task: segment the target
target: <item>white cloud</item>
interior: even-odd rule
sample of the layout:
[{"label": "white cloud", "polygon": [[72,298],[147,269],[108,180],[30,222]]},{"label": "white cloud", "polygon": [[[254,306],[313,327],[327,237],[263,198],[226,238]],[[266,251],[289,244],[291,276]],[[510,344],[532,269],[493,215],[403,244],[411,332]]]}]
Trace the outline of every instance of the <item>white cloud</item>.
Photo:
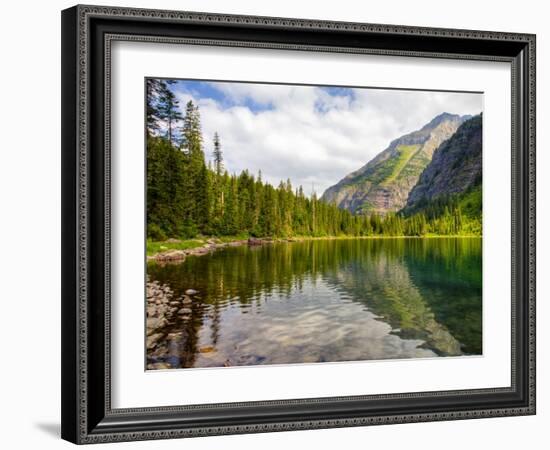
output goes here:
[{"label": "white cloud", "polygon": [[261,170],[265,180],[277,186],[280,180],[290,178],[294,187],[302,185],[306,193],[310,192],[313,184],[319,195],[350,172],[359,168],[387,147],[391,140],[420,128],[442,112],[461,114],[478,114],[482,109],[482,96],[478,94],[370,89],[352,89],[353,95],[337,95],[315,87],[236,83],[210,83],[224,99],[229,100],[231,105],[211,98],[201,98],[197,90],[177,91],[182,110],[189,99],[199,104],[207,158],[211,158],[213,134],[219,132],[227,170],[238,173],[246,168],[254,174]]}]

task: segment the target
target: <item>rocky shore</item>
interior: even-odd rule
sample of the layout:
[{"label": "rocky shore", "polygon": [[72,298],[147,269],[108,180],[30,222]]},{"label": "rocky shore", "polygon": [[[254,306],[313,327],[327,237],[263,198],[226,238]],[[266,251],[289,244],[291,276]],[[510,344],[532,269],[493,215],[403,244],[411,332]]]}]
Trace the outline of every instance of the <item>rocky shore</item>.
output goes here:
[{"label": "rocky shore", "polygon": [[198,292],[192,289],[186,290],[184,295],[177,298],[169,287],[148,279],[146,288],[147,292],[146,319],[146,325],[147,369],[167,369],[175,366],[169,362],[169,358],[174,346],[179,347],[184,344],[187,338],[184,331],[176,333],[169,331],[177,321],[183,325],[179,329],[186,330],[185,324],[191,321],[193,300],[197,296]]},{"label": "rocky shore", "polygon": [[[147,261],[154,261],[162,263],[175,262],[181,262],[188,256],[200,256],[205,255],[222,248],[230,247],[234,247],[246,245],[251,246],[258,246],[280,241],[280,239],[276,240],[269,238],[251,238],[227,242],[222,242],[218,239],[212,238],[207,240],[205,244],[195,248],[182,250],[174,249],[161,252],[147,257]],[[285,239],[285,241],[291,241],[291,239]],[[177,240],[173,240],[170,242],[178,242]]]},{"label": "rocky shore", "polygon": [[[148,276],[146,286],[146,340],[147,362],[146,366],[148,370],[168,369],[178,367],[185,367],[194,359],[196,354],[208,355],[216,350],[211,346],[198,347],[196,340],[196,335],[193,331],[197,317],[202,317],[202,309],[200,293],[196,289],[189,288],[181,295],[176,295],[170,287],[157,281],[151,281]],[[259,246],[281,240],[251,238],[237,241],[225,242],[213,238],[207,240],[204,245],[192,249],[180,250],[168,250],[148,257],[149,261],[153,260],[159,263],[180,263],[188,256],[202,256],[222,248],[247,245],[252,246]],[[225,365],[230,365],[229,360]]]}]

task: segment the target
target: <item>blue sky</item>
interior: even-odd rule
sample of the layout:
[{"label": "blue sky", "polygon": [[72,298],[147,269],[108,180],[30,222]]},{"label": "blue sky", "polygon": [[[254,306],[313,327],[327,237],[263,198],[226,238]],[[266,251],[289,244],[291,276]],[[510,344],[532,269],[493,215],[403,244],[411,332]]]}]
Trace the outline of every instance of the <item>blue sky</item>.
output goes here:
[{"label": "blue sky", "polygon": [[176,84],[172,86],[172,89],[181,93],[188,93],[196,99],[210,99],[218,103],[222,109],[228,109],[237,106],[243,106],[256,113],[274,108],[270,103],[258,103],[253,97],[248,96],[239,101],[238,101],[230,96],[224,94],[224,92],[218,88],[217,83],[199,81],[177,80]]},{"label": "blue sky", "polygon": [[308,195],[314,189],[319,195],[350,172],[358,169],[387,147],[391,140],[420,128],[440,113],[477,114],[482,111],[482,95],[478,94],[337,87],[306,86],[271,84],[179,80],[172,87],[183,113],[186,102],[191,100],[199,106],[203,131],[206,157],[211,160],[213,145],[212,138],[216,131],[220,136],[226,168],[232,173],[247,169],[256,174],[261,169],[264,179],[275,185],[289,177],[295,187],[302,185]]}]

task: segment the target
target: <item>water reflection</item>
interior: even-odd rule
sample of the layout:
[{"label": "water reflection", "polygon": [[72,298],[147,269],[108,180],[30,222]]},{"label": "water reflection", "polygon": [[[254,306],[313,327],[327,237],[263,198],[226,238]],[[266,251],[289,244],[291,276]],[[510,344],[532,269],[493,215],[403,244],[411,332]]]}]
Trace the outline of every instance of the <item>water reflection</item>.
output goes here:
[{"label": "water reflection", "polygon": [[[154,263],[148,265],[149,280],[170,289],[173,306],[163,326],[156,330],[147,348],[148,368],[230,366],[446,356],[481,353],[481,238],[464,239],[357,239],[284,243],[255,247],[237,247],[223,249],[209,255],[189,258],[180,264],[162,266]],[[179,303],[189,288],[199,292],[182,310]]]}]

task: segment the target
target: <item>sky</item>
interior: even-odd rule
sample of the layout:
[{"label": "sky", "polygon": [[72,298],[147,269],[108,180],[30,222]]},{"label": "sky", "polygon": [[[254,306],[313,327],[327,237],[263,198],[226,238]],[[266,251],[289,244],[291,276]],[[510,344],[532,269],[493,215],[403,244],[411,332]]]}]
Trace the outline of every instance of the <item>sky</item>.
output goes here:
[{"label": "sky", "polygon": [[325,189],[335,184],[349,173],[358,169],[386,148],[392,140],[420,128],[442,112],[477,115],[482,111],[483,94],[336,87],[179,80],[170,87],[175,94],[183,114],[187,102],[191,100],[199,106],[201,118],[206,160],[212,160],[213,138],[215,132],[219,133],[226,169],[231,173],[239,173],[246,168],[255,175],[261,169],[263,179],[275,186],[282,180],[290,179],[294,187],[302,185],[306,194],[310,195],[314,189],[319,197]]}]

